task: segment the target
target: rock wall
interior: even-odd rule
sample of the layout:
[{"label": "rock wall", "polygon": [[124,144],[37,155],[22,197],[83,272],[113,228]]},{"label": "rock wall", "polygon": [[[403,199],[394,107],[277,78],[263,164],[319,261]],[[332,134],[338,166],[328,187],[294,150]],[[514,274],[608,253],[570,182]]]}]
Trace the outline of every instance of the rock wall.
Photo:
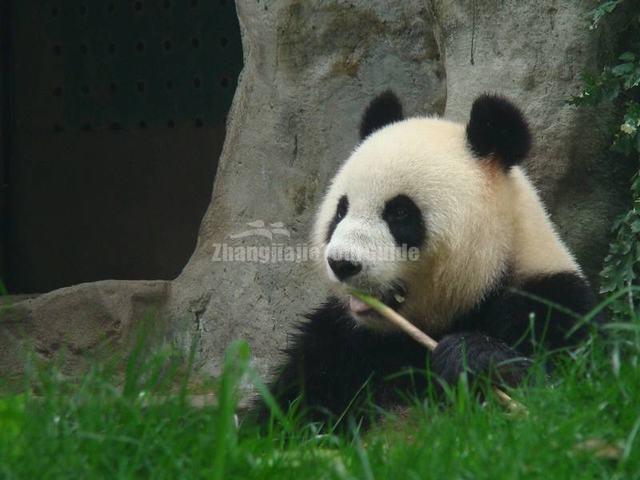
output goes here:
[{"label": "rock wall", "polygon": [[[564,103],[578,88],[580,71],[597,67],[599,58],[608,55],[610,35],[589,31],[587,14],[596,2],[582,0],[526,2],[515,0],[409,0],[401,2],[374,0],[237,0],[237,7],[243,35],[245,65],[229,117],[228,134],[220,160],[212,201],[203,220],[196,250],[180,276],[170,284],[135,282],[100,283],[64,289],[64,294],[75,299],[68,307],[84,313],[83,321],[69,309],[69,328],[102,329],[117,319],[132,323],[141,310],[121,307],[131,304],[134,290],[139,303],[156,308],[169,325],[167,335],[185,348],[196,341],[199,362],[206,372],[218,373],[224,349],[232,339],[243,338],[250,341],[258,368],[266,373],[296,319],[325,296],[310,262],[218,261],[222,246],[300,245],[306,243],[315,206],[335,170],[357,143],[357,126],[364,107],[374,95],[390,87],[401,97],[408,114],[442,114],[464,122],[474,96],[487,90],[507,94],[525,110],[531,120],[536,142],[528,167],[562,232],[592,277],[598,271],[610,223],[626,196],[627,172],[613,168],[606,158],[607,110],[579,110]],[[45,325],[55,310],[46,307],[58,291],[35,300],[41,308],[14,307],[29,321]],[[64,312],[55,311],[54,317],[64,323]],[[114,295],[111,302],[104,302],[105,295]]]},{"label": "rock wall", "polygon": [[442,60],[434,33],[433,18],[424,1],[408,1],[389,9],[389,2],[285,1],[238,2],[238,13],[243,34],[245,65],[230,117],[229,133],[220,162],[212,203],[203,221],[198,246],[183,274],[174,282],[175,295],[170,303],[171,315],[187,317],[182,320],[201,336],[200,353],[207,369],[216,372],[225,347],[233,338],[249,339],[259,368],[264,369],[285,341],[292,322],[325,296],[310,262],[213,262],[214,245],[270,245],[272,241],[252,236],[243,244],[229,237],[248,228],[247,223],[260,219],[266,224],[282,222],[292,236],[285,243],[295,245],[306,243],[315,205],[336,169],[357,143],[360,115],[373,95],[392,85],[403,99],[409,113],[443,113],[446,92]]}]

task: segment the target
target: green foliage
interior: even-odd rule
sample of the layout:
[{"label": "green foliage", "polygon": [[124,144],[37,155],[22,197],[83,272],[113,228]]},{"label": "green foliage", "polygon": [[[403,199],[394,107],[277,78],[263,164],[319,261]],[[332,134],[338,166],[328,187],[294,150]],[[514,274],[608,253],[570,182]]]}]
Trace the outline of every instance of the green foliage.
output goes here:
[{"label": "green foliage", "polygon": [[[601,273],[601,293],[612,293],[626,289],[630,286],[637,285],[640,266],[640,178],[637,172],[633,177],[632,188],[633,205],[631,209],[616,219],[613,225],[614,238],[611,244],[609,254],[605,257],[604,267]],[[637,313],[633,295],[628,295],[611,304],[611,308],[617,319],[626,316],[630,313]]]},{"label": "green foliage", "polygon": [[[348,418],[344,420],[352,427],[350,435],[335,435],[328,426],[301,423],[290,417],[281,422],[282,411],[266,432],[235,421],[239,395],[246,380],[253,381],[246,343],[230,345],[217,386],[218,405],[194,406],[184,380],[190,373],[166,367],[175,354],[170,351],[131,356],[124,383],[111,367],[97,365],[81,379],[69,379],[54,367],[32,366],[26,376],[23,394],[0,396],[0,479],[76,478],[239,479],[474,478],[499,479],[522,478],[640,478],[640,428],[638,366],[640,324],[637,320],[620,325],[608,325],[611,335],[602,342],[585,346],[555,370],[554,383],[540,382],[509,392],[527,407],[530,415],[512,417],[491,397],[482,405],[462,385],[452,390],[449,405],[443,406],[430,397],[414,400],[413,407],[404,417],[384,412],[384,421],[364,434]],[[624,362],[612,345],[624,346]],[[544,375],[543,365],[534,366],[535,374]]]},{"label": "green foliage", "polygon": [[[595,75],[587,74],[583,75],[583,91],[569,101],[575,105],[594,105],[615,102],[623,106],[622,117],[614,130],[611,150],[627,157],[637,157],[640,153],[640,67],[640,5],[636,3],[630,9],[630,15],[620,35],[629,40],[625,45],[625,51],[619,55],[613,65],[605,66],[601,72]],[[613,227],[613,239],[601,273],[601,293],[609,294],[626,289],[631,292],[630,287],[638,284],[640,272],[640,177],[637,171],[631,181],[631,204],[628,211],[615,220]],[[630,315],[637,315],[636,297],[630,293],[621,297],[610,305],[615,320]],[[592,13],[592,28],[597,28],[602,19],[627,0],[604,1]]]},{"label": "green foliage", "polygon": [[592,20],[591,29],[596,29],[601,19],[613,11],[617,6],[626,0],[609,0],[602,3],[591,12]]}]

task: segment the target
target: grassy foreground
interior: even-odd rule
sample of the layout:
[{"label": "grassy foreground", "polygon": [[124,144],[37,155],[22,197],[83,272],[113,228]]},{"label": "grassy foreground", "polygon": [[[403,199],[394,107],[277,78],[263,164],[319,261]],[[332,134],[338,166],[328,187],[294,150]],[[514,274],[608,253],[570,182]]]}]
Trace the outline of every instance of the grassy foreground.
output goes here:
[{"label": "grassy foreground", "polygon": [[482,405],[468,397],[463,387],[452,393],[450,404],[443,408],[429,401],[417,402],[407,419],[389,417],[367,433],[360,433],[354,425],[350,434],[337,434],[295,421],[292,414],[275,419],[269,432],[258,433],[244,424],[237,430],[234,415],[241,380],[261,384],[249,367],[249,348],[241,343],[230,346],[225,371],[217,386],[219,401],[218,407],[191,407],[188,396],[188,374],[163,353],[148,357],[135,353],[128,361],[124,383],[112,367],[98,366],[81,380],[67,380],[53,368],[32,368],[25,379],[25,394],[0,396],[0,479],[92,478],[195,478],[226,479],[383,478],[406,479],[433,478],[640,478],[640,325],[639,321],[610,325],[610,338],[585,347],[553,375],[555,380],[510,392],[529,409],[529,415],[512,418],[494,400]]}]

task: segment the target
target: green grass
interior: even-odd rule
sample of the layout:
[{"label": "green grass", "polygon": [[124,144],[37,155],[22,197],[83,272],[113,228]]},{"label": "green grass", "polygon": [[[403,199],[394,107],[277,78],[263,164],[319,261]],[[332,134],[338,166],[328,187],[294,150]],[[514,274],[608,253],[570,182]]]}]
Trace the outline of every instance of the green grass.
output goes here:
[{"label": "green grass", "polygon": [[511,417],[493,399],[482,406],[459,387],[445,408],[430,401],[417,401],[407,417],[395,417],[389,413],[374,429],[363,433],[345,418],[344,423],[352,427],[350,433],[336,435],[316,426],[296,422],[293,414],[280,415],[269,430],[260,433],[244,424],[237,430],[234,418],[241,379],[259,383],[249,367],[249,348],[241,343],[230,346],[224,373],[216,386],[220,405],[196,408],[189,403],[188,369],[177,364],[169,352],[144,356],[138,348],[127,363],[124,382],[114,366],[99,365],[80,380],[64,378],[54,367],[32,366],[25,378],[24,393],[0,396],[0,479],[92,478],[165,478],[250,479],[361,478],[368,479],[475,478],[640,478],[640,322],[630,322],[611,326],[611,337],[584,348],[557,370],[552,381],[510,392],[529,409],[529,416]]}]

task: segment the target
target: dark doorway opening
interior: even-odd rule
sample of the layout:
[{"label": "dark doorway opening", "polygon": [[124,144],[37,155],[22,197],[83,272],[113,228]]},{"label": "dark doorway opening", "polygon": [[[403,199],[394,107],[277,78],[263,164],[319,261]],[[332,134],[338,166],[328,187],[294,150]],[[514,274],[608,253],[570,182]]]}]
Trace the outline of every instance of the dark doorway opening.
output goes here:
[{"label": "dark doorway opening", "polygon": [[210,199],[217,163],[225,134],[225,123],[242,65],[241,37],[233,0],[72,0],[12,0],[10,8],[8,49],[3,50],[3,78],[8,73],[9,82],[3,81],[3,112],[10,111],[2,134],[4,168],[3,253],[0,273],[11,293],[39,293],[74,284],[103,279],[171,279],[178,275],[194,249],[200,222]]}]

